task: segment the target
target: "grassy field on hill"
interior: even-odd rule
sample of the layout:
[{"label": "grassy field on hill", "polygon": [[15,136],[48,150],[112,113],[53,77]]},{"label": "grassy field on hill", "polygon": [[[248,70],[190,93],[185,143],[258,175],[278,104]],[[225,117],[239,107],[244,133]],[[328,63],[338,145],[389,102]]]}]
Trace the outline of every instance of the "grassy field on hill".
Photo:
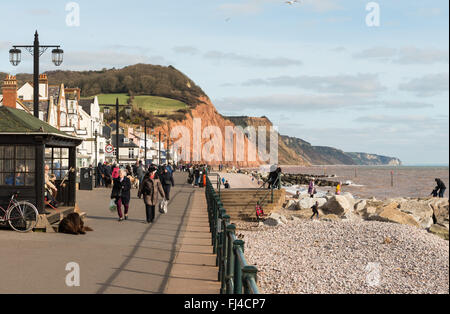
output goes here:
[{"label": "grassy field on hill", "polygon": [[[154,96],[134,96],[134,104],[139,108],[143,109],[147,111],[152,111],[155,115],[166,114],[171,114],[181,109],[187,109],[188,107],[186,104],[180,101],[162,97]],[[128,101],[129,97],[127,94],[101,94],[97,96],[100,104],[115,104],[118,97],[119,99],[119,105],[126,105]]]}]

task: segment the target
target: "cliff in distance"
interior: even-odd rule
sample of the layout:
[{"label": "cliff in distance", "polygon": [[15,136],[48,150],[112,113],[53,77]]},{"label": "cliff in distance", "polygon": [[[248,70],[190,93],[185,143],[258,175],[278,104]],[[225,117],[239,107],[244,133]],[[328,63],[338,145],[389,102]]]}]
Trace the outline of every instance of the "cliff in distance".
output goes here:
[{"label": "cliff in distance", "polygon": [[[279,164],[284,165],[397,165],[401,165],[401,161],[397,158],[364,153],[348,153],[336,148],[321,146],[314,146],[303,140],[292,136],[279,135]],[[243,127],[252,126],[256,128],[261,125],[268,127],[273,125],[267,117],[258,118],[241,116],[239,117],[227,117],[227,119],[238,125]]]}]

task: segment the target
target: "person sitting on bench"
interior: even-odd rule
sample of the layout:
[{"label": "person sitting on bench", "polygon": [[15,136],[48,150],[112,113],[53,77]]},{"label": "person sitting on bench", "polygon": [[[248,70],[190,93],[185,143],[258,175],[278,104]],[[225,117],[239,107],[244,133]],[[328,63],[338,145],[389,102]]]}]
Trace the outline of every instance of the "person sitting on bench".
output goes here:
[{"label": "person sitting on bench", "polygon": [[58,190],[54,184],[55,177],[49,174],[50,169],[48,165],[45,165],[45,169],[44,167],[45,173],[44,175],[45,179],[45,188],[50,191],[53,198],[56,199],[56,197]]}]

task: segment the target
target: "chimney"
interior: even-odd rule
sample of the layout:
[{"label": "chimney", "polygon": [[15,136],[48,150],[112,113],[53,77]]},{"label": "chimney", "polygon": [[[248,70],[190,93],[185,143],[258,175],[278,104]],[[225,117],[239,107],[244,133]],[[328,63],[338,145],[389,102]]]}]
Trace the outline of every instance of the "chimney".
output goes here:
[{"label": "chimney", "polygon": [[47,100],[48,98],[48,78],[46,74],[43,74],[39,75],[39,90],[40,98],[44,99],[42,100]]},{"label": "chimney", "polygon": [[16,77],[11,75],[7,75],[3,83],[2,89],[3,97],[3,105],[6,107],[16,108],[17,96],[17,82]]}]

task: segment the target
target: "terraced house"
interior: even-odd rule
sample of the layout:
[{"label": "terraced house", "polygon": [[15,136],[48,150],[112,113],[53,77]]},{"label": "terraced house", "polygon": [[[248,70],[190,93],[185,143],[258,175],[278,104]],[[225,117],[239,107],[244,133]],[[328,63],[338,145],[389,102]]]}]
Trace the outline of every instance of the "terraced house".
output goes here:
[{"label": "terraced house", "polygon": [[[100,161],[105,159],[103,148],[105,147],[105,140],[103,136],[103,115],[100,111],[97,98],[81,100],[81,90],[78,88],[65,88],[64,84],[56,85],[49,85],[48,76],[42,73],[39,78],[39,119],[68,134],[83,139],[83,143],[77,149],[77,167],[86,167],[94,164],[96,160]],[[33,116],[33,97],[34,87],[32,83],[26,82],[22,87],[18,88],[17,80],[15,76],[9,75],[3,80],[2,91],[0,98],[0,106],[10,107],[26,111]]]}]

